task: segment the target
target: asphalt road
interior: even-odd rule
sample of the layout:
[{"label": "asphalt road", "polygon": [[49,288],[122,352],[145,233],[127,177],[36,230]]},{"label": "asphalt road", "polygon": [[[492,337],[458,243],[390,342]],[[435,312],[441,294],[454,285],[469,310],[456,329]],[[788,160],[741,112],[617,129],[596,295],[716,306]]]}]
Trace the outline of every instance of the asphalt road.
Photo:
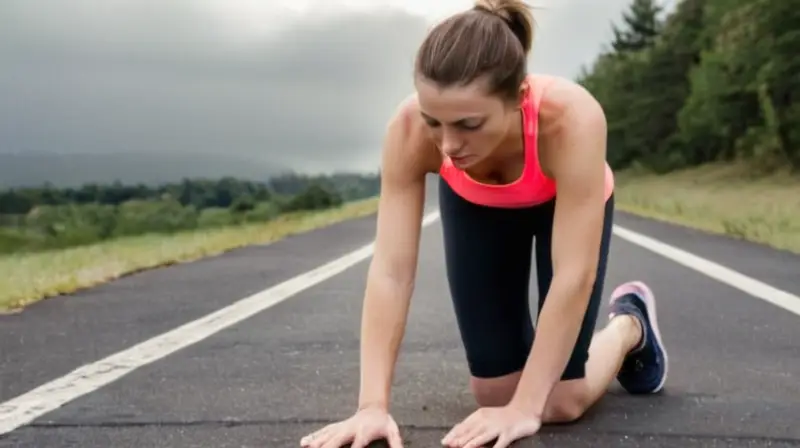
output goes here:
[{"label": "asphalt road", "polygon": [[[357,397],[360,302],[368,261],[364,261],[242,321],[167,356],[144,365],[98,389],[93,389],[9,432],[0,431],[0,447],[297,447],[300,436],[321,425],[350,415]],[[800,446],[800,320],[799,316],[620,238],[614,238],[606,295],[619,283],[633,278],[647,281],[658,296],[662,332],[670,351],[670,377],[663,395],[643,397],[626,396],[615,382],[606,398],[581,421],[571,425],[544,428],[538,436],[517,446],[560,447],[781,447]],[[113,354],[308,271],[370,242],[374,234],[374,216],[285,239],[269,246],[251,247],[197,262],[145,272],[72,296],[45,301],[18,315],[0,316],[0,429],[12,399],[79,367]],[[451,426],[470,413],[474,405],[467,389],[467,373],[445,279],[439,222],[424,228],[418,281],[393,393],[393,414],[401,425],[407,447],[434,447]],[[800,257],[618,213],[617,224],[722,264],[793,295],[800,295]]]}]

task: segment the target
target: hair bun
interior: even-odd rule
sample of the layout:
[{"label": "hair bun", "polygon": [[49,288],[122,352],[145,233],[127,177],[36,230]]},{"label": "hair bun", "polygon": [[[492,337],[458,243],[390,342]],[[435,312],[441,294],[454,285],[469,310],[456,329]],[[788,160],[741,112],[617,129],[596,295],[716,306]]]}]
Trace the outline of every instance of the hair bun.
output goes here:
[{"label": "hair bun", "polygon": [[475,0],[473,10],[480,11],[494,15],[502,19],[507,23],[522,45],[525,52],[527,53],[531,50],[533,38],[534,25],[534,21],[531,9],[523,0]]},{"label": "hair bun", "polygon": [[473,9],[478,10],[484,11],[491,14],[495,15],[509,22],[513,20],[510,12],[507,7],[507,2],[502,1],[482,0],[476,0],[475,4]]}]

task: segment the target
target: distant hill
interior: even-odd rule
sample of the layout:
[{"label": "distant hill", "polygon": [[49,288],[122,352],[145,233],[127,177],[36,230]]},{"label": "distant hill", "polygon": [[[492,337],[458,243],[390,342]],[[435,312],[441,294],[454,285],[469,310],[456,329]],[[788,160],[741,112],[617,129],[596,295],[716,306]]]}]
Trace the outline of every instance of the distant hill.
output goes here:
[{"label": "distant hill", "polygon": [[264,180],[268,177],[286,171],[286,167],[279,166],[262,161],[224,155],[196,154],[168,154],[146,153],[116,154],[64,154],[46,153],[18,154],[0,153],[0,188],[31,186],[39,186],[48,181],[57,187],[78,186],[89,182],[107,184],[118,180],[124,184],[156,184],[179,181],[186,177],[191,178],[232,176],[244,180]]}]

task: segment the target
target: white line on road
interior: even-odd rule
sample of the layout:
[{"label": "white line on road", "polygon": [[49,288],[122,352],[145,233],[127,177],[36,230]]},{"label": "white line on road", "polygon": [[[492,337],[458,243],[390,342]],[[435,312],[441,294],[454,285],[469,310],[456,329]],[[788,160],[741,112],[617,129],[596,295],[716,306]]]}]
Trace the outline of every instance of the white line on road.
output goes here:
[{"label": "white line on road", "polygon": [[615,225],[613,232],[616,236],[662,256],[679,264],[692,269],[722,283],[730,286],[800,316],[800,297],[779,289],[714,262],[639,233]]},{"label": "white line on road", "polygon": [[[0,404],[0,435],[8,433],[69,402],[104,386],[139,368],[204,339],[228,327],[244,320],[289,298],[294,295],[338,274],[371,256],[374,249],[374,242],[360,248],[311,271],[304,273],[268,289],[245,298],[197,320],[193,321],[120,352],[93,363],[85,365],[67,374],[8,401]],[[423,228],[439,220],[439,212],[435,211],[425,215],[422,222]]]}]

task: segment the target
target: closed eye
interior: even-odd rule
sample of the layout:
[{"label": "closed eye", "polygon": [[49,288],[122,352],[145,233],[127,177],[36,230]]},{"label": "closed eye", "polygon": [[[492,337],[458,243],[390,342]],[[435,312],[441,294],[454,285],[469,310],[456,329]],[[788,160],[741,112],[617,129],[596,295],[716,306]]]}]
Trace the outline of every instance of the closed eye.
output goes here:
[{"label": "closed eye", "polygon": [[[471,117],[470,118],[466,118],[453,122],[452,125],[456,127],[464,130],[471,131],[477,130],[481,128],[485,122],[485,119]],[[442,123],[423,113],[421,113],[422,116],[427,125],[433,128],[440,127]]]},{"label": "closed eye", "polygon": [[428,126],[433,127],[439,127],[440,125],[441,124],[437,121],[426,117],[424,117],[424,120]]},{"label": "closed eye", "polygon": [[463,129],[472,131],[480,129],[480,128],[483,124],[483,122],[477,122],[477,123],[461,121],[462,122],[458,122],[458,126]]}]

